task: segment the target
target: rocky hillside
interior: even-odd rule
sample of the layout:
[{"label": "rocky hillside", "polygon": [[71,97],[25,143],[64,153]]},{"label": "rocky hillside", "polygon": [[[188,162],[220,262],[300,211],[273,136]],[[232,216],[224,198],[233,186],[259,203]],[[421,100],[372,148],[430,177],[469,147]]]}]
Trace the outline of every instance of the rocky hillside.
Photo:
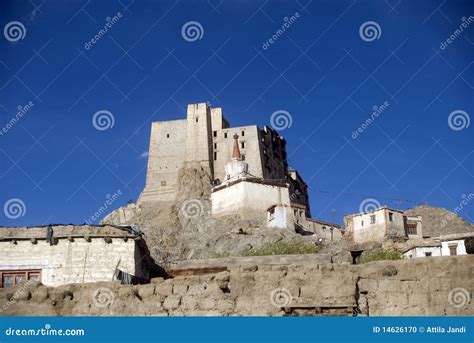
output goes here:
[{"label": "rocky hillside", "polygon": [[251,249],[258,249],[268,243],[278,240],[294,243],[305,243],[316,244],[317,237],[311,236],[302,236],[289,230],[277,230],[265,227],[265,223],[255,220],[242,220],[238,215],[215,218],[210,215],[210,209],[211,205],[209,199],[211,186],[208,175],[199,165],[189,165],[184,169],[180,170],[178,188],[178,194],[176,202],[140,202],[136,204],[130,204],[113,212],[104,218],[101,223],[135,225],[144,231],[147,244],[153,257],[158,264],[172,263],[181,260],[234,256],[238,256]]},{"label": "rocky hillside", "polygon": [[435,237],[441,235],[453,234],[458,233],[474,232],[474,225],[468,222],[454,213],[443,208],[437,208],[426,205],[422,205],[405,211],[405,215],[421,215],[422,219],[423,235],[429,237]]},{"label": "rocky hillside", "polygon": [[210,216],[210,201],[203,199],[187,199],[189,200],[165,203],[143,203],[139,205],[132,204],[118,210],[105,218],[101,223],[127,224],[136,226],[144,231],[147,244],[153,257],[158,264],[165,264],[183,260],[235,256],[239,256],[251,249],[258,249],[268,243],[278,240],[295,243],[307,243],[316,244],[316,236],[302,236],[289,230],[268,228],[261,222],[249,220],[243,220],[237,216],[229,216],[217,218]]}]

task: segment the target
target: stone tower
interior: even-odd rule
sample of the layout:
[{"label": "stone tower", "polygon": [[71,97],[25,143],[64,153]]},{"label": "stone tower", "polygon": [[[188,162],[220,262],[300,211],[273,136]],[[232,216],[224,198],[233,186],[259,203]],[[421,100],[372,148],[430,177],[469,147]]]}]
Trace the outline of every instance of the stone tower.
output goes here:
[{"label": "stone tower", "polygon": [[[285,139],[270,127],[265,126],[261,128],[255,125],[236,127],[231,127],[223,115],[221,108],[210,108],[206,103],[188,104],[186,119],[166,121],[157,121],[152,123],[149,152],[149,157],[145,188],[138,201],[176,201],[179,187],[185,180],[178,180],[179,172],[190,168],[202,168],[216,185],[225,180],[225,166],[236,144],[240,151],[240,157],[248,166],[248,173],[251,177],[269,180],[274,180],[289,183],[291,192],[299,195],[292,198],[294,202],[303,204],[309,213],[309,206],[307,200],[306,186],[301,178],[295,179],[296,171],[292,174],[288,168]],[[238,140],[233,139],[234,135],[238,135]],[[302,192],[295,192],[298,188]]]},{"label": "stone tower", "polygon": [[189,104],[187,110],[186,140],[185,143],[185,163],[192,164],[196,162],[200,164],[209,175],[213,177],[212,141],[211,130],[212,132],[211,111],[205,102],[198,104]]}]

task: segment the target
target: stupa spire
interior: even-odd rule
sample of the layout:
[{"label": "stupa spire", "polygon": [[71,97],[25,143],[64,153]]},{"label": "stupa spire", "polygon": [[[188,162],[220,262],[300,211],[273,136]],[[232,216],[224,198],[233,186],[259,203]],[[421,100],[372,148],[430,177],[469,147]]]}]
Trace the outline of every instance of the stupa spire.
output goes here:
[{"label": "stupa spire", "polygon": [[238,135],[236,134],[234,134],[233,139],[234,137],[234,142],[232,158],[234,160],[240,160],[241,157],[238,142]]}]

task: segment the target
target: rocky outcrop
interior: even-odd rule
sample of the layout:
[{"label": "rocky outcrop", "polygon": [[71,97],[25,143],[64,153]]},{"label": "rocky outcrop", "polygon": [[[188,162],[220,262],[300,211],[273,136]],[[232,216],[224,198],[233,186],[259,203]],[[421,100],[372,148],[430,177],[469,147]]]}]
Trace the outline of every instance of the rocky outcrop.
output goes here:
[{"label": "rocky outcrop", "polygon": [[165,280],[161,278],[153,279],[149,285],[129,286],[111,282],[78,285],[74,284],[55,288],[47,288],[38,283],[30,282],[16,288],[0,290],[0,305],[1,315],[69,315],[84,316],[97,315],[128,316],[141,315],[164,316],[235,316],[248,315],[253,316],[312,315],[397,316],[424,315],[429,316],[458,315],[474,315],[472,292],[474,288],[474,255],[446,257],[432,257],[406,261],[388,261],[374,262],[362,265],[323,264],[249,265],[233,265],[227,270],[212,274],[181,276]]},{"label": "rocky outcrop", "polygon": [[189,259],[198,259],[213,258],[219,256],[240,256],[247,250],[260,248],[266,244],[278,240],[284,240],[288,242],[308,242],[317,244],[317,236],[302,236],[293,231],[282,229],[268,228],[259,220],[252,220],[242,219],[237,215],[224,216],[217,218],[211,216],[210,201],[199,198],[190,198],[183,201],[151,203],[140,203],[135,207],[135,215],[124,222],[115,221],[125,217],[123,213],[131,206],[117,210],[105,218],[102,223],[124,224],[137,226],[144,232],[144,236],[153,258],[160,264]]},{"label": "rocky outcrop", "polygon": [[133,217],[139,213],[139,207],[134,203],[130,203],[125,206],[121,207],[110,213],[101,221],[101,224],[125,225],[130,222],[131,222]]}]

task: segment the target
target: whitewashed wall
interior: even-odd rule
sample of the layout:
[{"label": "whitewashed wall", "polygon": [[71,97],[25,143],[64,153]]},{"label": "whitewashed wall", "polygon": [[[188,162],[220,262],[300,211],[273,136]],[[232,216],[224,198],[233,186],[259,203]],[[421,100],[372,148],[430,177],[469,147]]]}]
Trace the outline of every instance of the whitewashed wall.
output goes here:
[{"label": "whitewashed wall", "polygon": [[462,255],[467,254],[465,246],[464,239],[462,239],[460,240],[444,241],[440,244],[442,244],[441,250],[442,256],[449,256],[450,254],[450,252],[449,245],[453,244],[457,244],[457,255]]},{"label": "whitewashed wall", "polygon": [[431,252],[432,256],[441,256],[441,247],[416,247],[404,253],[405,258],[413,258],[426,257],[425,253],[430,252]]},{"label": "whitewashed wall", "polygon": [[106,243],[103,238],[94,238],[89,242],[82,238],[78,238],[71,242],[66,239],[60,239],[57,245],[51,245],[43,240],[39,240],[37,244],[33,244],[28,240],[20,240],[15,244],[10,241],[0,242],[0,270],[40,269],[42,273],[42,283],[48,286],[57,286],[70,283],[76,283],[102,281],[111,281],[116,267],[125,272],[135,275],[141,272],[136,267],[136,250],[135,241],[130,239],[126,242],[121,238],[114,238],[111,243]]},{"label": "whitewashed wall", "polygon": [[289,193],[288,188],[243,181],[221,189],[211,194],[212,208],[212,215],[240,214],[243,218],[256,219],[267,221],[267,209],[274,205],[281,205],[285,208],[287,221],[289,226],[293,226],[294,220],[293,212],[290,207]]}]

